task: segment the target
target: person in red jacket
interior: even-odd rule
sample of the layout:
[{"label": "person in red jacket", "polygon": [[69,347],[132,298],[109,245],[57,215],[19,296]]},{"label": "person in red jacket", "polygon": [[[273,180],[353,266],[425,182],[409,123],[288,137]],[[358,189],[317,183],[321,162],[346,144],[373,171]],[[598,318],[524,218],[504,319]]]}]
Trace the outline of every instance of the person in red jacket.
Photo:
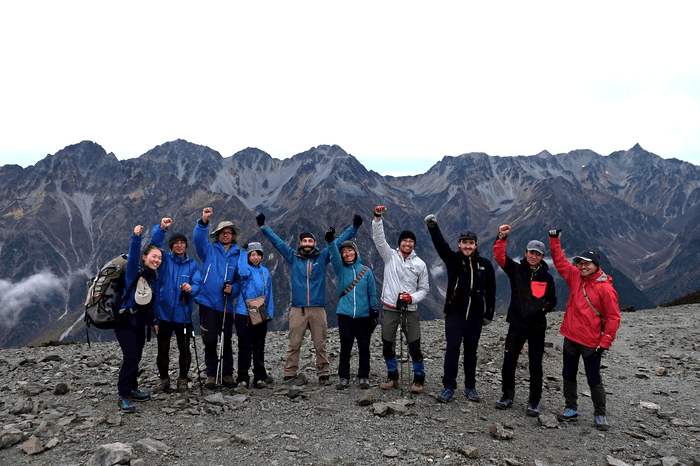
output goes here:
[{"label": "person in red jacket", "polygon": [[551,254],[557,271],[566,280],[570,293],[560,332],[565,338],[563,352],[563,388],[565,400],[565,411],[557,417],[561,422],[577,418],[578,414],[576,377],[579,361],[582,357],[594,408],[594,423],[599,430],[609,430],[609,424],[606,414],[606,395],[600,372],[601,355],[610,348],[620,324],[620,314],[617,294],[612,284],[612,278],[604,273],[600,268],[600,256],[592,250],[587,250],[573,258],[573,264],[568,262],[562,251],[560,240],[561,230],[549,230]]}]

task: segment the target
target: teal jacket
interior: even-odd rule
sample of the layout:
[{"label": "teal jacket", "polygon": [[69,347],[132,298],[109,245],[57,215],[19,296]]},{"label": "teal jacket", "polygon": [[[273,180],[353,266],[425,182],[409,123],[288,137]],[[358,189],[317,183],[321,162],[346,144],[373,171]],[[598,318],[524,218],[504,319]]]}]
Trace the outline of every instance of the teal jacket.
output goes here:
[{"label": "teal jacket", "polygon": [[[375,280],[371,269],[367,268],[361,279],[353,289],[340,298],[336,313],[355,318],[362,318],[369,317],[371,308],[378,308],[377,294],[376,289]],[[342,294],[354,281],[361,272],[364,267],[358,252],[356,261],[351,264],[344,263],[339,252],[337,241],[328,244],[327,249],[330,253],[330,260],[337,278],[338,286],[338,295]]]}]

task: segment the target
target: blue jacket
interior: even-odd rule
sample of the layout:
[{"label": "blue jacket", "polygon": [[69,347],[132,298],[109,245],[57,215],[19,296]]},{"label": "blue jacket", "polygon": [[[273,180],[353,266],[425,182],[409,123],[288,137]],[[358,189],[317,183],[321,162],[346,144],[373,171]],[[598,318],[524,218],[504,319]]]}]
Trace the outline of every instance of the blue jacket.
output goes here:
[{"label": "blue jacket", "polygon": [[264,294],[267,308],[270,317],[274,318],[274,308],[271,276],[268,269],[262,265],[254,266],[248,262],[248,254],[245,250],[240,255],[238,271],[240,275],[240,299],[238,299],[236,306],[236,314],[247,315],[247,309],[245,300],[254,299]]},{"label": "blue jacket", "polygon": [[[326,285],[326,268],[330,258],[329,252],[327,248],[320,252],[317,248],[307,257],[303,255],[280,239],[269,226],[264,226],[261,230],[263,234],[277,249],[291,266],[292,307],[325,307],[326,295],[325,291]],[[350,226],[335,242],[339,244],[351,238],[356,234],[355,226]]]},{"label": "blue jacket", "polygon": [[[367,268],[361,279],[352,290],[339,299],[338,307],[336,312],[354,318],[362,318],[370,316],[370,308],[378,308],[377,296],[375,280],[371,269]],[[328,244],[327,248],[330,252],[330,260],[337,278],[339,295],[349,286],[352,284],[364,267],[358,252],[356,261],[352,264],[345,264],[340,255],[337,243],[333,242]]]},{"label": "blue jacket", "polygon": [[[140,314],[145,315],[146,321],[152,324],[156,324],[154,310],[154,303],[158,301],[159,297],[159,288],[156,272],[141,274],[141,245],[142,237],[132,234],[125,275],[125,283],[124,294],[122,300],[122,308],[131,308],[135,310]],[[153,298],[149,304],[145,306],[137,305],[135,301],[136,282],[142,274],[152,288]]]},{"label": "blue jacket", "polygon": [[[158,271],[159,299],[154,308],[157,319],[177,323],[192,323],[191,317],[195,298],[199,292],[201,284],[201,276],[199,264],[189,256],[179,257],[172,253],[163,253],[163,259]],[[162,248],[166,232],[159,225],[155,225],[152,231],[151,243]],[[184,283],[189,283],[192,289],[186,306],[181,299],[183,295],[180,286]],[[186,298],[187,293],[183,293]]]},{"label": "blue jacket", "polygon": [[234,244],[226,251],[219,241],[213,244],[209,241],[209,232],[208,225],[202,225],[199,219],[194,230],[193,236],[196,252],[202,262],[202,284],[196,300],[197,303],[220,311],[224,310],[223,286],[225,281],[231,281],[232,291],[226,302],[226,310],[229,314],[234,312],[234,300],[240,293],[240,280],[237,272],[239,256],[241,252],[240,248]]}]

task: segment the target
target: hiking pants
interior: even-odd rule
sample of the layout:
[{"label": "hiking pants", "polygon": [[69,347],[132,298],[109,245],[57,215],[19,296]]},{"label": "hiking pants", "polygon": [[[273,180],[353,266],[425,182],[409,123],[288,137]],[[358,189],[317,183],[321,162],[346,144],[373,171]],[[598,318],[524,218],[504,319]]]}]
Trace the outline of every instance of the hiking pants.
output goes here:
[{"label": "hiking pants", "polygon": [[[218,361],[217,340],[222,330],[222,324],[224,317],[223,311],[218,311],[200,304],[200,326],[202,330],[202,338],[204,345],[206,368],[208,377],[216,377]],[[231,312],[227,312],[225,318],[225,325],[223,339],[222,372],[223,376],[233,375],[233,359],[232,340],[234,321],[234,314]]]},{"label": "hiking pants", "polygon": [[538,329],[520,325],[510,324],[505,343],[505,350],[502,371],[502,390],[505,397],[515,399],[515,378],[518,359],[526,340],[528,344],[528,353],[530,384],[529,402],[539,403],[542,394],[543,374],[542,364],[545,346],[545,329]]},{"label": "hiking pants", "polygon": [[370,366],[370,344],[371,336],[375,326],[374,319],[367,317],[354,319],[346,315],[338,314],[338,325],[340,341],[340,354],[338,372],[339,378],[350,379],[350,362],[352,349],[354,341],[357,340],[359,358],[357,374],[359,378],[369,378]]},{"label": "hiking pants", "polygon": [[141,359],[146,338],[146,317],[140,314],[135,314],[118,326],[115,330],[115,334],[123,354],[123,361],[119,372],[118,383],[118,392],[119,396],[130,399],[132,390],[138,389],[138,367]]},{"label": "hiking pants", "polygon": [[383,355],[387,366],[388,378],[392,380],[399,380],[398,361],[396,354],[396,334],[399,326],[401,323],[401,330],[406,339],[409,353],[411,357],[414,375],[414,382],[423,385],[425,380],[425,372],[420,342],[421,333],[419,317],[417,311],[409,311],[401,312],[390,308],[384,307],[382,322]]},{"label": "hiking pants", "polygon": [[289,343],[284,371],[284,376],[296,376],[298,371],[299,365],[301,345],[307,328],[311,330],[311,337],[316,353],[316,367],[318,376],[328,376],[330,372],[330,367],[326,347],[327,321],[325,307],[292,307],[289,316],[289,334],[288,332]]},{"label": "hiking pants", "polygon": [[190,337],[186,324],[161,320],[159,324],[159,331],[157,337],[158,346],[157,365],[160,379],[169,379],[169,354],[171,338],[173,333],[175,334],[179,355],[179,379],[187,379],[189,368],[191,364]]},{"label": "hiking pants", "polygon": [[594,348],[588,347],[565,338],[563,352],[563,389],[565,400],[565,407],[578,410],[577,400],[578,396],[576,379],[578,368],[579,358],[582,358],[594,408],[594,416],[602,415],[606,415],[606,395],[600,372],[601,355],[597,354]]},{"label": "hiking pants", "polygon": [[265,381],[267,378],[264,359],[265,345],[265,340],[267,332],[267,322],[262,322],[256,326],[251,324],[247,315],[235,314],[235,325],[238,338],[238,372],[237,383],[244,382],[250,384],[249,370],[251,365],[251,357],[253,362],[253,372],[254,382],[261,380]]},{"label": "hiking pants", "polygon": [[484,319],[476,319],[466,320],[466,311],[452,311],[446,314],[445,319],[446,348],[444,364],[443,386],[456,391],[457,385],[456,379],[458,374],[460,350],[462,345],[464,348],[464,355],[463,364],[465,379],[465,388],[475,389],[475,377],[477,362],[477,349]]}]

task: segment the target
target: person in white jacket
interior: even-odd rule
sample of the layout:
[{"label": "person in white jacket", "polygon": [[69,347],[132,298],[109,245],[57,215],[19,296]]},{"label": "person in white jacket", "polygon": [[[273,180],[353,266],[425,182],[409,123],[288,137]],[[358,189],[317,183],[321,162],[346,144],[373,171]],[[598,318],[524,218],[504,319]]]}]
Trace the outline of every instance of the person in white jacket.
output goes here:
[{"label": "person in white jacket", "polygon": [[[393,249],[386,241],[383,226],[382,216],[386,211],[386,206],[376,206],[372,226],[373,240],[385,264],[381,301],[383,310],[382,325],[383,355],[387,365],[388,379],[379,386],[384,390],[399,387],[398,362],[395,349],[397,329],[403,317],[402,330],[406,336],[409,352],[412,360],[414,376],[411,391],[415,393],[422,393],[425,380],[425,372],[420,344],[421,334],[417,303],[426,297],[429,291],[429,279],[426,265],[415,253],[416,238],[413,232],[406,230],[399,235],[397,249]],[[399,307],[405,308],[406,312],[401,312]]]}]

